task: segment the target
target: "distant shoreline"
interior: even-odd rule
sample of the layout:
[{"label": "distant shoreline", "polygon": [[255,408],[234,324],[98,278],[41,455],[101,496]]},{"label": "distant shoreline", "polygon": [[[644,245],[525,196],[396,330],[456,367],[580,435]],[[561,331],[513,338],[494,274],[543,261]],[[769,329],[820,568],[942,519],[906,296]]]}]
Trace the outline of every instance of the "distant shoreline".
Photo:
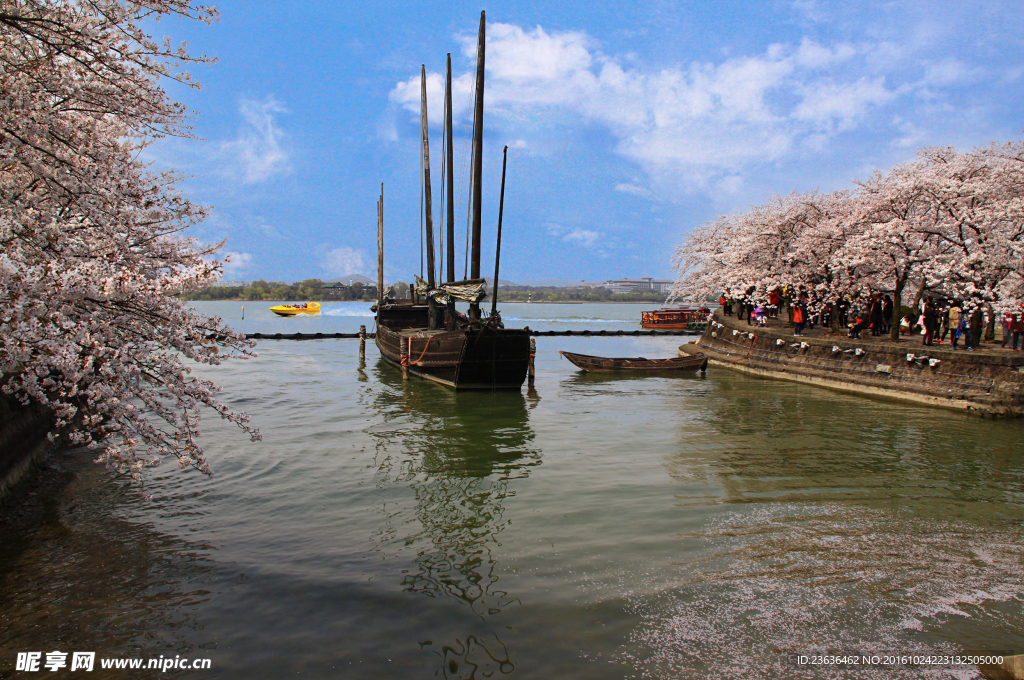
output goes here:
[{"label": "distant shoreline", "polygon": [[[657,305],[662,306],[666,304],[648,301],[609,301],[605,300],[595,301],[590,300],[578,301],[533,301],[529,302],[516,300],[504,301],[499,298],[499,304],[585,304],[646,305],[650,306]],[[287,300],[283,299],[267,300],[248,300],[237,298],[224,298],[216,300],[194,300],[182,299],[186,302],[237,302],[254,304],[287,302],[292,303],[302,302],[304,300]],[[360,303],[373,304],[376,300],[322,300],[321,304],[337,302],[342,303]],[[486,306],[486,300],[481,306]]]}]

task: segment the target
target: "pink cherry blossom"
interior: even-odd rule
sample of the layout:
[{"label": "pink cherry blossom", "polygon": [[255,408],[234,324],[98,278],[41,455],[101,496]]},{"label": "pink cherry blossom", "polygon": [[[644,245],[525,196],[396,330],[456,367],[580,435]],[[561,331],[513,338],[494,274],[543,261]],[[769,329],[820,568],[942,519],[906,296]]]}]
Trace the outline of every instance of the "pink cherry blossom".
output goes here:
[{"label": "pink cherry blossom", "polygon": [[168,99],[159,82],[167,78],[195,87],[183,66],[211,61],[165,42],[157,44],[140,27],[139,23],[171,14],[210,22],[216,11],[181,0],[10,0],[0,8],[0,328],[0,365],[5,393],[49,406],[54,414],[54,438],[98,448],[99,461],[139,482],[143,466],[167,455],[209,474],[209,467],[198,442],[200,411],[207,406],[257,440],[261,437],[245,413],[235,412],[215,398],[219,388],[210,381],[191,377],[189,363],[216,364],[229,358],[254,356],[252,343],[217,319],[193,312],[175,296],[217,280],[222,263],[209,258],[222,244],[204,247],[181,233],[204,218],[207,210],[188,201],[174,188],[180,177],[171,172],[154,172],[138,159],[142,148],[165,135],[189,135],[184,106]]},{"label": "pink cherry blossom", "polygon": [[965,153],[946,148],[921,149],[917,158],[857,184],[853,191],[788,195],[741,213],[723,216],[691,231],[672,259],[678,275],[671,297],[695,300],[726,290],[735,298],[764,303],[770,291],[784,286],[816,293],[820,302],[829,303],[848,293],[890,293],[899,305],[908,287],[918,299],[925,294],[964,302],[968,308],[987,307],[996,312],[1021,310],[1024,293],[1024,142],[994,144]]}]

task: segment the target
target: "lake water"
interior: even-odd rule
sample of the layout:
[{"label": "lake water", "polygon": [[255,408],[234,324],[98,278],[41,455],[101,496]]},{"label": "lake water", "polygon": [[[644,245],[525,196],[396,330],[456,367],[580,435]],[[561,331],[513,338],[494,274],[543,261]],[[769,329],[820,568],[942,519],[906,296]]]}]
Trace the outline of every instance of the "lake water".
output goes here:
[{"label": "lake water", "polygon": [[[1024,654],[1024,446],[1021,421],[985,421],[957,412],[853,396],[711,368],[706,376],[614,378],[583,374],[557,355],[559,349],[600,355],[668,357],[685,338],[538,338],[537,382],[520,393],[459,393],[416,378],[405,383],[369,342],[364,366],[355,340],[263,341],[257,359],[202,371],[223,386],[225,402],[251,413],[265,440],[256,444],[207,416],[203,435],[214,478],[168,465],[155,468],[147,487],[153,501],[90,465],[65,489],[48,522],[28,530],[0,529],[0,677],[42,677],[13,671],[17,651],[86,650],[103,657],[206,657],[209,671],[167,671],[167,677],[274,678],[868,678],[976,677],[974,669],[889,664],[871,669],[797,666],[789,657],[819,651],[883,655],[931,652]],[[373,318],[362,303],[327,304],[321,318],[276,319],[263,303],[226,303],[195,303],[248,332],[353,332]],[[641,305],[544,305],[502,304],[507,326],[637,330]],[[126,671],[97,671],[80,677],[131,677]]]}]

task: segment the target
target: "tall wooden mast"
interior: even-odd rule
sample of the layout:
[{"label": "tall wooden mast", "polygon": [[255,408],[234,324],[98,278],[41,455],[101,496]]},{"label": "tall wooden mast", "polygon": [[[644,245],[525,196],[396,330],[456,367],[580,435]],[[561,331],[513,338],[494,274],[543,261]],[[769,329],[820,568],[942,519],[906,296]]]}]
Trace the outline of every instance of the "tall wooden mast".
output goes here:
[{"label": "tall wooden mast", "polygon": [[421,132],[422,142],[425,221],[425,232],[427,263],[427,285],[431,289],[436,287],[434,258],[434,245],[432,223],[432,194],[430,178],[430,167],[428,129],[427,100],[425,65],[423,65],[421,72]]},{"label": "tall wooden mast", "polygon": [[497,235],[495,257],[495,268],[494,279],[492,287],[492,301],[491,316],[497,315],[497,306],[499,271],[502,227],[503,205],[507,159],[507,154],[508,146],[506,145],[503,151],[503,162],[499,206],[499,211],[497,227]]},{"label": "tall wooden mast", "polygon": [[[472,195],[472,238],[470,279],[480,279],[481,231],[482,166],[482,153],[485,53],[485,12],[481,11],[478,39],[478,60],[477,65],[472,157],[473,165],[472,174],[473,178]],[[480,319],[480,303],[472,303],[469,312],[470,319]]]},{"label": "tall wooden mast", "polygon": [[453,130],[451,56],[448,52],[445,97],[445,119],[447,183],[447,196],[446,200],[447,216],[447,271],[446,282],[455,282],[455,228],[454,173]]},{"label": "tall wooden mast", "polygon": [[[425,236],[427,256],[427,287],[430,291],[436,287],[435,270],[435,255],[432,222],[432,191],[430,179],[430,169],[427,103],[425,64],[421,71],[421,125],[423,168],[424,173],[423,182],[425,218]],[[428,309],[428,328],[434,330],[438,328],[437,308],[434,299],[428,295],[427,299]]]},{"label": "tall wooden mast", "polygon": [[383,304],[384,294],[384,264],[383,241],[383,214],[384,186],[382,181],[380,197],[377,206],[377,250],[378,268],[377,272],[378,294],[378,314]]}]

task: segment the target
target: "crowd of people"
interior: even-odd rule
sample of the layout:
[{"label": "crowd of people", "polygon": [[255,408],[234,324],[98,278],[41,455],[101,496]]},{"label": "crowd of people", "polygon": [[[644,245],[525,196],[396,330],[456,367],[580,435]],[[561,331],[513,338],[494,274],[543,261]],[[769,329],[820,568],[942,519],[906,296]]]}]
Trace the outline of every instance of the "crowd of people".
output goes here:
[{"label": "crowd of people", "polygon": [[[803,336],[805,329],[813,329],[815,325],[830,326],[834,308],[839,328],[846,330],[849,338],[860,339],[863,332],[870,331],[871,336],[888,336],[891,332],[894,315],[894,302],[888,294],[844,295],[834,306],[824,303],[806,290],[794,290],[784,287],[769,293],[767,304],[750,302],[740,297],[733,297],[727,289],[720,297],[719,301],[724,313],[755,326],[767,326],[769,319],[778,317],[782,309],[786,310],[795,337]],[[964,350],[973,351],[981,339],[983,328],[989,321],[987,312],[980,308],[968,309],[962,302],[926,297],[919,302],[916,320],[905,316],[900,319],[900,333],[921,334],[923,345],[945,344],[948,336],[951,349],[957,350],[962,339]],[[1013,352],[1024,349],[1024,315],[1019,312],[1004,314],[1001,320],[1003,349],[1009,344]]]}]

